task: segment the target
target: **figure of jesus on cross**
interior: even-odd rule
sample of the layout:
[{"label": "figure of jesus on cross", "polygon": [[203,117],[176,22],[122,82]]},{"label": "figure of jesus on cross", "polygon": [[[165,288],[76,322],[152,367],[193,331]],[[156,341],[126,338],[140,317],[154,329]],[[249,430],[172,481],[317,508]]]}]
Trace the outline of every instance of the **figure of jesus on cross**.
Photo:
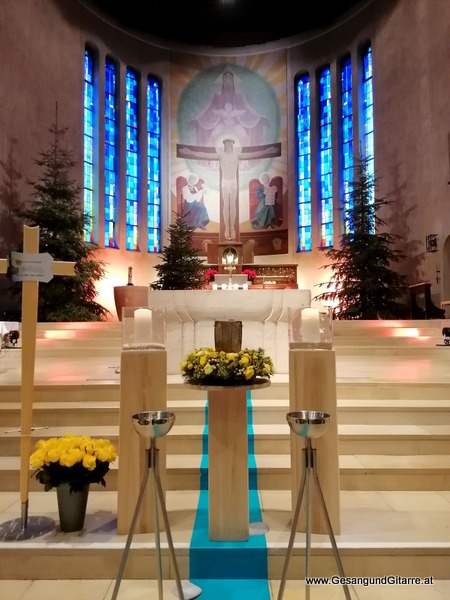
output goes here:
[{"label": "figure of jesus on cross", "polygon": [[239,241],[239,164],[241,159],[260,159],[281,156],[281,143],[276,143],[242,148],[236,135],[226,136],[222,141],[223,148],[219,144],[214,148],[177,144],[177,156],[181,158],[203,160],[218,160],[220,165],[220,174],[221,206],[220,211],[221,217],[219,240],[224,241],[230,240]]}]

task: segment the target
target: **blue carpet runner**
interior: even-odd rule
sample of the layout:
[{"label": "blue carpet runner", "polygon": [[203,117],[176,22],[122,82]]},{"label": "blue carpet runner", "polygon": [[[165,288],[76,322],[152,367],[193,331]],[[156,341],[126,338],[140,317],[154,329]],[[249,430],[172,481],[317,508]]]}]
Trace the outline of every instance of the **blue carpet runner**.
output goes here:
[{"label": "blue carpet runner", "polygon": [[[224,542],[210,541],[208,535],[208,402],[205,409],[205,425],[202,442],[202,458],[200,470],[200,494],[190,547],[190,569],[189,580],[202,589],[201,600],[271,600],[268,581],[267,550],[265,535],[254,535],[244,542]],[[258,496],[256,463],[254,453],[254,436],[252,418],[251,393],[247,392],[248,427],[249,503],[249,523],[262,522],[262,515]]]}]

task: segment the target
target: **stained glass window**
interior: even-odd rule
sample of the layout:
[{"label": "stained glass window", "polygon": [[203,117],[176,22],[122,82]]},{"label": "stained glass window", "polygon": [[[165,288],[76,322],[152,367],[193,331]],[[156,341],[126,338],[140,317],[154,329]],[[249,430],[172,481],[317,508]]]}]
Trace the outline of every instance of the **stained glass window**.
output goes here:
[{"label": "stained glass window", "polygon": [[126,180],[126,250],[138,250],[138,224],[139,202],[139,180],[138,176],[139,170],[138,133],[138,85],[137,76],[129,68],[126,73]]},{"label": "stained glass window", "polygon": [[153,78],[149,77],[147,81],[147,206],[148,210],[147,215],[147,248],[149,252],[160,252],[161,248],[161,203],[160,180],[160,154],[161,142],[160,87],[159,83]]},{"label": "stained glass window", "polygon": [[105,96],[104,119],[104,134],[105,138],[104,145],[104,215],[105,224],[104,243],[105,247],[116,248],[117,244],[116,229],[118,209],[118,190],[117,186],[118,148],[117,115],[117,104],[116,65],[112,62],[106,59],[105,66]]},{"label": "stained glass window", "polygon": [[373,180],[374,176],[374,124],[373,115],[374,111],[373,92],[372,52],[370,44],[363,53],[363,113],[364,135],[363,143],[364,147],[364,154],[367,161],[367,169],[369,177]]},{"label": "stained glass window", "polygon": [[310,80],[309,75],[304,75],[297,81],[297,143],[298,147],[297,154],[297,193],[298,215],[298,251],[303,252],[312,250],[312,208],[311,185],[311,153]]},{"label": "stained glass window", "polygon": [[333,174],[332,169],[332,128],[331,75],[330,68],[328,67],[321,71],[319,79],[319,116],[320,120],[319,139],[319,185],[320,229],[320,244],[321,248],[328,248],[333,246],[333,194],[332,178]]},{"label": "stained glass window", "polygon": [[341,95],[341,156],[342,200],[341,204],[343,211],[344,233],[350,233],[350,223],[348,211],[352,209],[352,184],[354,176],[353,130],[352,80],[352,68],[350,56],[343,58],[341,65],[340,73],[341,81],[341,87],[340,91]]},{"label": "stained glass window", "polygon": [[87,222],[85,226],[85,234],[84,238],[86,242],[94,242],[94,229],[93,225],[94,219],[94,126],[95,110],[94,95],[95,91],[94,86],[94,56],[92,50],[86,47],[84,57],[84,144],[83,154],[84,180],[83,184],[84,204],[84,210],[87,216]]}]

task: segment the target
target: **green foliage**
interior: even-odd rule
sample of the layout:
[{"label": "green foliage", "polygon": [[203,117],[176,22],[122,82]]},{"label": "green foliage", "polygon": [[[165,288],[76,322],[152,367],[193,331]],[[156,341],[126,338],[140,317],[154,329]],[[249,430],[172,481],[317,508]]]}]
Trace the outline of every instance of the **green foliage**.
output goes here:
[{"label": "green foliage", "polygon": [[381,207],[392,203],[386,199],[376,197],[376,180],[368,174],[368,160],[363,158],[355,162],[355,179],[352,184],[352,207],[347,214],[350,225],[350,232],[342,235],[340,239],[340,247],[326,250],[326,255],[331,261],[322,268],[332,268],[333,273],[329,282],[319,284],[320,287],[326,286],[327,291],[315,296],[314,300],[336,304],[335,315],[336,319],[385,319],[399,317],[402,309],[399,299],[406,292],[406,278],[391,268],[393,263],[397,263],[406,257],[393,246],[400,237],[394,234],[378,231],[385,223],[379,216],[378,212]]},{"label": "green foliage", "polygon": [[54,277],[50,282],[40,286],[39,295],[38,320],[42,322],[55,321],[95,321],[104,320],[109,311],[96,302],[97,292],[94,284],[104,276],[104,263],[94,258],[96,247],[83,241],[87,216],[81,208],[81,189],[70,177],[70,171],[77,165],[72,159],[72,153],[61,146],[66,129],[58,129],[57,120],[49,130],[53,136],[48,150],[42,151],[34,162],[41,168],[41,174],[35,181],[27,180],[33,189],[33,200],[27,208],[18,211],[19,215],[31,226],[40,226],[40,253],[47,252],[56,260],[75,262],[75,277]]},{"label": "green foliage", "polygon": [[155,290],[179,290],[200,289],[204,287],[204,273],[203,260],[199,258],[198,251],[192,246],[192,237],[194,229],[186,224],[181,214],[175,213],[175,220],[166,230],[169,236],[169,245],[164,247],[162,253],[162,258],[163,262],[155,267],[158,275],[157,280],[149,286]]}]

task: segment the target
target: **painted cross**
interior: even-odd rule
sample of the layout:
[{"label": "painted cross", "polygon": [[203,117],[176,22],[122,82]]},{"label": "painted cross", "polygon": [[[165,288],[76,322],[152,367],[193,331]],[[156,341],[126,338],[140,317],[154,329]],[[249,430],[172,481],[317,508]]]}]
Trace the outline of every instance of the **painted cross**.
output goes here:
[{"label": "painted cross", "polygon": [[[39,254],[39,227],[32,227],[24,226],[23,239],[23,254],[36,258],[36,262],[44,264],[44,271],[51,267],[48,277],[41,278],[32,274],[24,275],[21,280],[19,268],[19,278],[22,282],[22,326],[21,330],[22,344],[21,377],[21,437],[20,490],[22,529],[26,529],[28,521],[29,471],[29,460],[31,453],[32,412],[33,408],[34,382],[37,324],[39,281],[48,281],[54,275],[75,276],[74,262],[53,261],[47,254]],[[8,268],[8,259],[0,259],[0,273],[6,273]]]}]

